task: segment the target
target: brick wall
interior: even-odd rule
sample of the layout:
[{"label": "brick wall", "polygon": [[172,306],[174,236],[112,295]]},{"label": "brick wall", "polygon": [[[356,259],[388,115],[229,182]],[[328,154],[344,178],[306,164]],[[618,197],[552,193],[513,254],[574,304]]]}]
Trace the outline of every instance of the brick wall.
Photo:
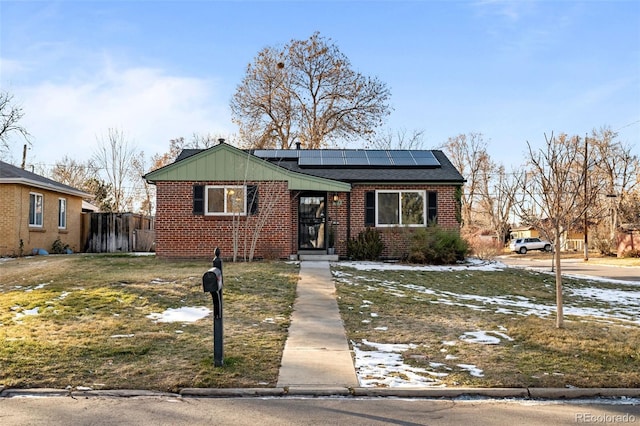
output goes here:
[{"label": "brick wall", "polygon": [[[437,223],[444,228],[459,230],[460,225],[456,218],[456,211],[455,186],[445,185],[366,185],[354,185],[351,194],[351,218],[349,232],[347,232],[346,219],[346,202],[341,206],[337,206],[336,215],[339,219],[340,224],[337,228],[340,236],[336,241],[345,240],[337,248],[337,252],[342,255],[346,255],[346,239],[347,235],[352,239],[365,229],[365,193],[369,191],[382,190],[423,190],[437,193]],[[403,227],[378,227],[377,230],[381,232],[385,248],[382,256],[395,258],[400,257],[405,253],[407,242],[415,228]]]},{"label": "brick wall", "polygon": [[[1,184],[0,189],[0,204],[3,208],[3,212],[0,216],[0,255],[5,256],[20,255],[20,241],[22,241],[23,254],[31,254],[32,249],[41,248],[50,251],[54,241],[59,238],[65,244],[69,245],[73,251],[81,251],[81,222],[82,198],[18,184]],[[29,200],[31,192],[43,195],[43,227],[29,227]],[[58,229],[58,201],[60,197],[66,199],[67,205],[67,226],[63,229]]]},{"label": "brick wall", "polygon": [[[231,258],[233,253],[233,222],[231,217],[193,215],[193,184],[222,185],[230,182],[157,182],[156,235],[156,251],[159,257],[174,258],[212,258],[214,247],[220,247],[224,258]],[[299,191],[288,192],[287,182],[246,182],[258,185],[259,209],[258,215],[240,218],[239,226],[240,244],[239,257],[243,258],[244,244],[249,239],[258,222],[263,221],[264,225],[254,256],[258,258],[285,258],[298,252],[298,215]],[[382,189],[400,190],[405,189],[434,191],[438,192],[438,223],[445,228],[460,229],[456,217],[455,186],[399,185],[354,185],[351,193],[338,193],[338,201],[333,200],[334,193],[327,193],[327,223],[332,225],[335,231],[336,253],[346,256],[346,242],[349,237],[353,238],[364,229],[364,198],[366,192]],[[398,257],[405,248],[408,235],[413,230],[405,227],[380,227],[386,247],[383,257]]]},{"label": "brick wall", "polygon": [[[230,216],[206,216],[193,214],[193,185],[229,185],[229,182],[157,182],[156,234],[156,252],[159,257],[170,258],[212,258],[215,247],[220,247],[223,258],[231,258],[233,254],[234,219]],[[290,197],[286,182],[246,182],[258,186],[258,213],[254,215],[236,217],[235,232],[238,236],[238,255],[240,260],[248,254],[254,230],[262,223],[263,225],[254,255],[258,258],[282,258],[290,255],[291,243],[291,218]]]}]

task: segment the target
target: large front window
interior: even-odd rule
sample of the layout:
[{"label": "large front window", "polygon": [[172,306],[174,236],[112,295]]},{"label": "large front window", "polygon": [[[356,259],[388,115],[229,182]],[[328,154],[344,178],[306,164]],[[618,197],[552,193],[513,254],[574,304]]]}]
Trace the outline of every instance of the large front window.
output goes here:
[{"label": "large front window", "polygon": [[29,218],[29,225],[32,226],[43,227],[43,195],[36,193],[30,193]]},{"label": "large front window", "polygon": [[206,215],[246,215],[246,191],[244,186],[206,186],[205,197]]},{"label": "large front window", "polygon": [[391,191],[381,190],[376,192],[376,226],[392,226],[396,225],[417,226],[424,226],[426,222],[425,218],[426,204],[425,191]]}]

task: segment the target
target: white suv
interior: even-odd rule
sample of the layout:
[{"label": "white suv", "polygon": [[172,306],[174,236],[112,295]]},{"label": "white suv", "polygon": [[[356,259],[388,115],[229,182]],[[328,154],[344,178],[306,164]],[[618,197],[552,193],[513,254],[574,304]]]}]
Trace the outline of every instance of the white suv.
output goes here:
[{"label": "white suv", "polygon": [[522,254],[526,254],[528,250],[532,250],[551,251],[552,246],[550,242],[536,238],[519,238],[511,241],[509,246],[511,251],[516,252]]}]

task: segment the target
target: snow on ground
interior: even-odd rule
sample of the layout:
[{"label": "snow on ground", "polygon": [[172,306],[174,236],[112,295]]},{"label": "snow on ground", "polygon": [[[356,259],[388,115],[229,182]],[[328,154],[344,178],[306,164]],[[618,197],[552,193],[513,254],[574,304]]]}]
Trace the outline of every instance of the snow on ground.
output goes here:
[{"label": "snow on ground", "polygon": [[[436,371],[409,366],[403,362],[402,353],[416,344],[392,345],[364,340],[360,343],[353,342],[356,370],[361,387],[395,387],[444,386],[438,378],[448,375],[441,370],[452,371],[456,368],[467,372],[474,377],[483,377],[483,371],[475,365],[462,363],[450,365],[429,363]],[[409,297],[409,292],[431,296],[423,300],[436,304],[460,306],[473,310],[525,316],[533,315],[543,317],[555,315],[555,306],[542,304],[522,296],[512,295],[490,296],[435,290],[418,285],[371,279],[340,271],[332,271],[336,281],[351,284],[356,278],[366,288],[384,287],[388,293],[397,297]],[[640,291],[594,287],[572,288],[565,286],[565,292],[577,301],[564,306],[565,315],[586,316],[609,320],[623,320],[640,325]],[[442,266],[423,265],[417,266],[391,263],[369,262],[339,262],[335,265],[353,268],[359,271],[384,270],[405,271],[446,271],[450,272],[479,271],[501,271],[507,266],[499,262],[484,262],[476,259],[463,264]],[[506,329],[501,327],[499,331],[493,330],[471,330],[460,336],[458,340],[466,343],[496,345],[513,339],[505,333]],[[639,286],[640,282],[634,282],[579,276],[573,278],[618,284],[622,287]],[[455,346],[459,341],[442,342],[441,352],[447,352],[446,346]],[[371,302],[364,299],[360,308],[371,308]],[[449,361],[457,360],[456,356],[447,354],[445,359]],[[386,331],[387,327],[377,327],[380,332]],[[368,351],[362,347],[374,348]],[[371,322],[367,318],[362,322]]]},{"label": "snow on ground", "polygon": [[170,308],[161,313],[151,313],[146,317],[153,320],[156,322],[193,322],[206,317],[212,313],[211,309],[204,307],[182,307],[180,308]]},{"label": "snow on ground", "polygon": [[[396,344],[384,344],[371,342],[364,339],[360,344],[352,341],[355,357],[355,366],[361,387],[410,387],[443,386],[438,377],[447,376],[447,373],[441,373],[407,365],[403,361],[401,353],[408,349],[416,347],[416,345]],[[376,350],[366,350],[361,348],[365,346],[371,347]]]}]

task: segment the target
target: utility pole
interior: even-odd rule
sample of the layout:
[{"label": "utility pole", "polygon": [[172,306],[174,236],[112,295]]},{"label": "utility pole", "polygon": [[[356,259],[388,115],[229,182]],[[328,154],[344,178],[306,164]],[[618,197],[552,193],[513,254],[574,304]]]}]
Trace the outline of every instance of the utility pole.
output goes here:
[{"label": "utility pole", "polygon": [[584,204],[585,202],[584,211],[584,261],[589,261],[588,250],[588,186],[588,175],[587,177],[588,169],[588,138],[585,133],[584,158],[583,178],[584,182]]},{"label": "utility pole", "polygon": [[27,148],[27,144],[24,144],[23,149],[22,161],[21,165],[21,169],[23,169],[24,171],[26,164]]}]

